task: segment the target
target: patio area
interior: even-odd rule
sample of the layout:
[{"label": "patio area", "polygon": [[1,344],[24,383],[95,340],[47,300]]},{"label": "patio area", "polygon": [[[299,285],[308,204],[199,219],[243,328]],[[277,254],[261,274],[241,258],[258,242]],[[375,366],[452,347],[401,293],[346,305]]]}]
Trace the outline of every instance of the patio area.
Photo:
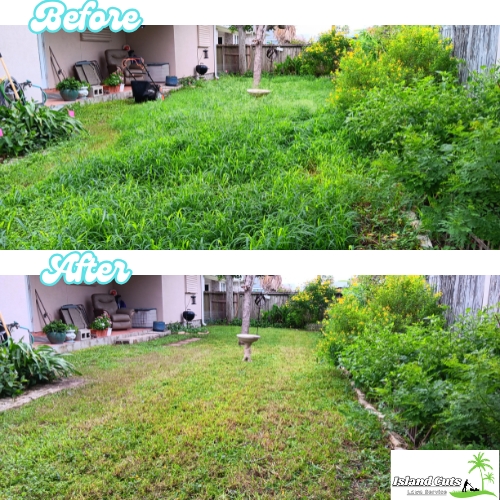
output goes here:
[{"label": "patio area", "polygon": [[[112,101],[117,100],[129,99],[133,98],[132,87],[130,86],[125,86],[123,92],[107,93],[94,97],[80,98],[75,101],[64,101],[61,97],[59,91],[54,88],[45,90],[47,97],[46,106],[53,109],[60,109],[66,106],[71,106],[76,104],[83,105]],[[164,97],[168,96],[171,92],[182,89],[182,85],[174,86],[166,86],[160,85],[160,91]]]}]

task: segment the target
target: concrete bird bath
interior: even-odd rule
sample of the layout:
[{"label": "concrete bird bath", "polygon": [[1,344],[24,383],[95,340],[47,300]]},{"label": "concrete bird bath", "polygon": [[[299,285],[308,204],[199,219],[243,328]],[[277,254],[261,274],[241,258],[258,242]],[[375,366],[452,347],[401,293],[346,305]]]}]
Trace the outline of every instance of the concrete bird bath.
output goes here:
[{"label": "concrete bird bath", "polygon": [[237,337],[239,340],[239,344],[244,346],[244,356],[243,361],[251,362],[251,348],[252,344],[260,339],[260,335],[244,334],[238,334]]},{"label": "concrete bird bath", "polygon": [[270,90],[262,89],[248,89],[247,92],[251,95],[257,98],[261,97],[270,93],[271,92]]}]

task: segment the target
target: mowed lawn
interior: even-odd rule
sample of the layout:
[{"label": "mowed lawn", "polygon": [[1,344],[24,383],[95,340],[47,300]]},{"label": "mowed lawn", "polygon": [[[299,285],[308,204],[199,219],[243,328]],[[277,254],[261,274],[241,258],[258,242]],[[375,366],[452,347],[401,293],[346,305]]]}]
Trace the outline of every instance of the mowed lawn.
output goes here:
[{"label": "mowed lawn", "polygon": [[389,451],[377,418],[360,408],[347,381],[333,368],[316,360],[315,353],[317,334],[295,330],[261,329],[262,338],[253,348],[253,363],[242,363],[242,347],[237,345],[238,327],[211,327],[209,335],[196,342],[180,347],[168,347],[169,343],[184,338],[175,335],[145,344],[94,348],[74,354],[73,359],[88,381],[86,386],[40,399],[21,408],[0,414],[1,499],[10,499],[212,499],[388,499]]},{"label": "mowed lawn", "polygon": [[225,77],[218,81],[205,82],[201,88],[187,88],[172,94],[164,101],[136,104],[132,101],[118,101],[75,108],[77,117],[83,122],[87,132],[67,142],[0,165],[0,249],[281,249],[418,248],[415,231],[403,215],[408,208],[398,188],[382,191],[374,174],[369,172],[367,159],[349,149],[342,131],[342,123],[327,102],[333,87],[329,78],[265,77],[262,86],[273,90],[270,95],[257,100],[247,94],[251,79]]}]

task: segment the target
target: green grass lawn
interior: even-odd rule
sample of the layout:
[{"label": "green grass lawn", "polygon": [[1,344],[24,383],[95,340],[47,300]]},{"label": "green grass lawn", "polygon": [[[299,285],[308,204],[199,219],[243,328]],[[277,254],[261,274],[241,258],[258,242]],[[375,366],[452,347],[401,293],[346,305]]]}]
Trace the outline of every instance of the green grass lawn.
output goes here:
[{"label": "green grass lawn", "polygon": [[260,100],[250,97],[245,90],[251,86],[250,79],[227,77],[206,83],[202,88],[188,88],[173,94],[164,101],[138,105],[130,101],[117,101],[76,108],[76,115],[85,125],[87,133],[41,152],[0,164],[0,249],[281,249],[418,248],[415,230],[402,214],[409,208],[398,188],[383,191],[374,173],[368,173],[367,159],[349,150],[336,117],[327,101],[332,88],[330,79],[287,77],[264,78],[263,85],[273,92]]},{"label": "green grass lawn", "polygon": [[76,353],[72,358],[89,383],[84,387],[39,399],[22,408],[0,414],[0,454],[1,458],[0,491],[2,500],[91,499],[299,499],[388,499],[389,467],[390,455],[377,418],[361,409],[355,399],[349,384],[333,367],[316,362],[315,353],[317,334],[293,330],[263,329],[261,339],[253,348],[253,363],[242,363],[242,347],[237,346],[238,327],[211,327],[210,335],[197,342],[180,347],[167,347],[180,337],[176,335],[139,345],[99,347]]}]

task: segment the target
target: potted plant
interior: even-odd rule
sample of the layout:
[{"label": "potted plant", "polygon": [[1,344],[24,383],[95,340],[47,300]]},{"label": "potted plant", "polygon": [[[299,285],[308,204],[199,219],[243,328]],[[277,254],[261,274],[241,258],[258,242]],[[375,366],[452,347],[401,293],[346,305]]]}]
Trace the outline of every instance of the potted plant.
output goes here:
[{"label": "potted plant", "polygon": [[90,84],[87,82],[80,82],[81,86],[78,92],[79,99],[80,98],[87,98],[89,94],[90,88]]},{"label": "potted plant", "polygon": [[60,320],[54,320],[48,324],[43,327],[43,331],[47,336],[48,339],[51,344],[63,344],[66,339],[66,334],[68,325],[67,325]]},{"label": "potted plant", "polygon": [[71,324],[67,325],[66,326],[67,330],[66,331],[66,340],[73,343],[77,336],[78,329],[75,325]]},{"label": "potted plant", "polygon": [[70,77],[64,79],[57,84],[56,88],[60,93],[61,96],[64,101],[74,101],[78,98],[79,92],[82,86],[82,82],[77,81],[74,77]]},{"label": "potted plant", "polygon": [[109,93],[116,93],[120,91],[120,87],[122,83],[122,78],[119,74],[115,72],[108,76],[103,82],[104,90]]},{"label": "potted plant", "polygon": [[95,319],[90,326],[92,336],[98,337],[106,337],[108,334],[108,330],[112,325],[111,321],[108,317],[104,316],[99,316],[95,318]]}]

